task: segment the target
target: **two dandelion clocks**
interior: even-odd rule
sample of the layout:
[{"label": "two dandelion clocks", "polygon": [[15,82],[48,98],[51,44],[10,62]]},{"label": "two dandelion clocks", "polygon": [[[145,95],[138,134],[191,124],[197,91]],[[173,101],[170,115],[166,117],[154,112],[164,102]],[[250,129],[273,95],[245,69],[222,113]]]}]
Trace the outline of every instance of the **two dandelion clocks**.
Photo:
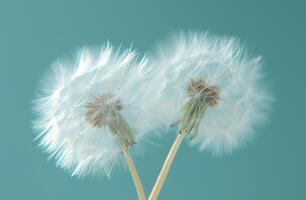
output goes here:
[{"label": "two dandelion clocks", "polygon": [[220,156],[231,153],[248,142],[265,120],[271,103],[271,98],[265,84],[260,57],[251,56],[246,49],[236,38],[222,37],[204,33],[180,33],[164,44],[160,45],[158,49],[147,57],[141,57],[133,50],[116,49],[107,43],[100,48],[83,48],[70,58],[59,60],[55,62],[50,73],[46,75],[37,99],[34,102],[34,109],[37,114],[34,126],[38,133],[37,139],[41,147],[59,166],[74,176],[80,177],[87,176],[110,176],[114,168],[122,162],[126,164],[132,176],[139,199],[146,199],[143,188],[131,155],[139,152],[146,138],[154,133],[159,132],[160,128],[177,130],[177,136],[167,156],[159,175],[148,199],[154,200],[158,197],[176,154],[185,138],[189,138],[191,145],[196,146],[202,151],[206,151],[215,156]]},{"label": "two dandelion clocks", "polygon": [[82,48],[72,59],[60,60],[54,64],[52,73],[48,75],[44,83],[40,96],[35,102],[35,109],[39,116],[35,123],[35,127],[40,134],[36,137],[40,140],[40,146],[56,160],[58,166],[62,167],[74,176],[97,175],[110,175],[114,167],[124,158],[131,173],[138,191],[139,199],[146,199],[137,172],[130,155],[130,149],[136,148],[143,139],[149,128],[146,121],[150,115],[145,113],[144,107],[141,96],[144,84],[150,73],[146,67],[147,59],[138,57],[134,50],[117,50],[107,43],[101,48]]},{"label": "two dandelion clocks", "polygon": [[232,152],[241,146],[247,143],[250,138],[254,135],[254,130],[265,121],[271,99],[264,85],[261,67],[260,57],[254,57],[250,56],[244,47],[234,38],[220,37],[209,34],[186,33],[181,33],[173,37],[172,41],[160,46],[156,54],[152,56],[153,65],[158,69],[160,75],[155,81],[163,86],[155,89],[156,99],[151,101],[155,103],[156,109],[161,103],[168,106],[157,111],[164,117],[164,124],[167,126],[174,126],[178,128],[178,134],[168,155],[155,185],[149,198],[151,200],[156,199],[161,189],[176,153],[185,136],[190,136],[191,144],[198,146],[200,150],[206,150],[217,156]]}]

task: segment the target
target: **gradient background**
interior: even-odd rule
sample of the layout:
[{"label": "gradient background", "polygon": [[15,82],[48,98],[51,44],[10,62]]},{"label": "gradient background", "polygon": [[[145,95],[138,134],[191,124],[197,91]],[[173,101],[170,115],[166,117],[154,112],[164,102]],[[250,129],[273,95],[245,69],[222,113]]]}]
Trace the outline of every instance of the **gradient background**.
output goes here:
[{"label": "gradient background", "polygon": [[[179,200],[194,199],[225,200],[299,200],[306,199],[306,89],[306,1],[284,0],[231,1],[227,0],[195,1],[164,0],[144,1],[121,1],[33,0],[0,0],[0,7],[0,122],[0,200],[30,199],[35,200],[79,200],[83,199],[100,200],[125,199],[129,200],[137,199],[128,170],[116,170],[110,180],[89,178],[81,180],[72,179],[52,162],[48,162],[45,155],[32,142],[34,136],[30,122],[33,118],[30,106],[38,82],[53,60],[69,53],[76,48],[86,44],[100,44],[107,39],[117,45],[121,43],[128,45],[132,42],[142,53],[151,48],[155,41],[165,38],[170,33],[177,30],[209,30],[219,34],[235,35],[247,41],[255,54],[260,54],[264,57],[269,79],[273,82],[273,91],[276,99],[270,121],[253,143],[233,155],[217,159],[204,152],[200,153],[194,148],[190,148],[185,143],[179,153],[160,196],[160,200],[173,199]],[[147,149],[145,157],[138,157],[136,161],[146,192],[150,191],[174,136],[170,134],[156,141],[161,147]]]}]

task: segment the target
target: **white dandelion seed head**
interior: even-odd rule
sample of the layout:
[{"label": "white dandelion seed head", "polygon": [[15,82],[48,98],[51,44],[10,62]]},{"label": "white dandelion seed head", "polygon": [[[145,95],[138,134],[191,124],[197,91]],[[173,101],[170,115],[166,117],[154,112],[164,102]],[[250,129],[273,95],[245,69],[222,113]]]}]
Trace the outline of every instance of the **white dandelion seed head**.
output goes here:
[{"label": "white dandelion seed head", "polygon": [[214,106],[210,106],[205,112],[204,117],[201,119],[198,136],[191,141],[191,144],[198,146],[200,150],[208,150],[214,155],[219,156],[226,153],[230,153],[239,147],[247,143],[254,134],[256,130],[267,118],[267,111],[269,110],[271,99],[263,78],[261,58],[250,56],[238,40],[234,38],[216,36],[208,33],[181,33],[174,36],[170,42],[159,45],[156,52],[151,55],[153,64],[157,73],[156,77],[151,83],[151,87],[156,98],[151,99],[152,108],[156,111],[167,127],[177,123],[181,115],[182,108],[190,96],[186,88],[191,81],[203,81],[219,91],[220,94],[216,93],[217,100]]},{"label": "white dandelion seed head", "polygon": [[[150,115],[146,113],[144,103],[142,100],[142,90],[144,90],[145,82],[150,73],[145,66],[147,65],[147,58],[140,58],[135,51],[130,49],[126,50],[115,49],[108,43],[100,48],[96,48],[86,47],[79,50],[72,58],[59,60],[53,64],[51,73],[48,73],[43,83],[41,91],[38,98],[34,102],[34,109],[38,115],[37,119],[34,123],[34,128],[40,133],[37,137],[40,143],[41,148],[47,152],[50,156],[56,160],[57,165],[65,169],[73,176],[81,177],[87,175],[105,175],[109,176],[116,165],[120,163],[121,148],[118,145],[115,137],[106,126],[102,126],[105,121],[110,120],[112,116],[106,113],[109,110],[111,103],[114,103],[114,110],[119,112],[130,126],[134,135],[136,144],[131,147],[132,152],[134,147],[139,148],[139,145],[152,127],[149,119]],[[95,103],[100,106],[105,104],[96,101],[107,97],[114,100],[103,102],[109,106],[100,112],[93,112],[91,105]],[[104,112],[102,125],[94,124]]]}]

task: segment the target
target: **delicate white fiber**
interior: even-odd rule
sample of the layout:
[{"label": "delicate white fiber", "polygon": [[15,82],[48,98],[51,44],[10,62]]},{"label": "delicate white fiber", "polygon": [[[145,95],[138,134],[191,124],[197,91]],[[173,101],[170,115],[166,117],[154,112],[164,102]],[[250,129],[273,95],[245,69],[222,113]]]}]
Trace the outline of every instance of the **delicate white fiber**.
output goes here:
[{"label": "delicate white fiber", "polygon": [[263,80],[261,58],[256,56],[254,57],[249,55],[243,45],[236,38],[222,37],[217,36],[207,33],[181,33],[174,36],[171,41],[159,45],[156,53],[151,55],[151,61],[156,71],[156,77],[151,83],[151,93],[154,94],[154,98],[149,98],[152,108],[160,118],[162,122],[168,126],[175,125],[180,119],[182,108],[189,98],[186,91],[186,87],[190,80],[203,80],[209,84],[217,87],[220,92],[220,99],[217,105],[207,109],[204,116],[201,120],[199,131],[199,135],[190,142],[197,145],[200,150],[208,150],[214,155],[219,156],[225,153],[229,153],[248,142],[252,137],[258,127],[267,119],[267,111],[269,110],[271,99],[267,86]]},{"label": "delicate white fiber", "polygon": [[104,126],[100,127],[95,127],[86,120],[86,105],[96,97],[110,93],[120,101],[122,108],[120,112],[132,129],[137,144],[130,147],[133,152],[134,146],[139,146],[145,135],[152,126],[149,119],[151,115],[146,113],[142,96],[144,85],[150,73],[146,67],[147,63],[147,58],[139,58],[136,52],[130,49],[126,50],[115,49],[108,43],[100,48],[96,48],[86,47],[81,49],[71,58],[59,60],[53,64],[51,73],[47,74],[44,81],[38,98],[34,102],[34,109],[38,115],[37,119],[34,123],[34,127],[40,134],[36,137],[40,142],[40,147],[56,160],[57,165],[67,170],[71,175],[80,177],[86,175],[105,175],[109,176],[113,168],[117,165],[120,160],[121,150],[116,142],[115,136],[111,134],[108,128]]}]

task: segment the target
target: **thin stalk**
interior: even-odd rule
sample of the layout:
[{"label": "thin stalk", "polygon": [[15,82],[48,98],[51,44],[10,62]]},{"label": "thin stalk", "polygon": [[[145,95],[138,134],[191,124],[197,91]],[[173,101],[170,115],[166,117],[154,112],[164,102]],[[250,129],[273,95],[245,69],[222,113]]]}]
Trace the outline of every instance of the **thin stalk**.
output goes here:
[{"label": "thin stalk", "polygon": [[144,200],[146,199],[142,184],[137,172],[135,165],[129,153],[128,152],[123,150],[123,156],[126,162],[133,180],[137,193],[138,197],[139,200]]},{"label": "thin stalk", "polygon": [[157,179],[149,197],[148,200],[156,200],[158,196],[165,181],[171,166],[174,158],[187,132],[186,131],[182,131],[182,132],[178,134],[167,156],[165,160],[159,175]]}]

